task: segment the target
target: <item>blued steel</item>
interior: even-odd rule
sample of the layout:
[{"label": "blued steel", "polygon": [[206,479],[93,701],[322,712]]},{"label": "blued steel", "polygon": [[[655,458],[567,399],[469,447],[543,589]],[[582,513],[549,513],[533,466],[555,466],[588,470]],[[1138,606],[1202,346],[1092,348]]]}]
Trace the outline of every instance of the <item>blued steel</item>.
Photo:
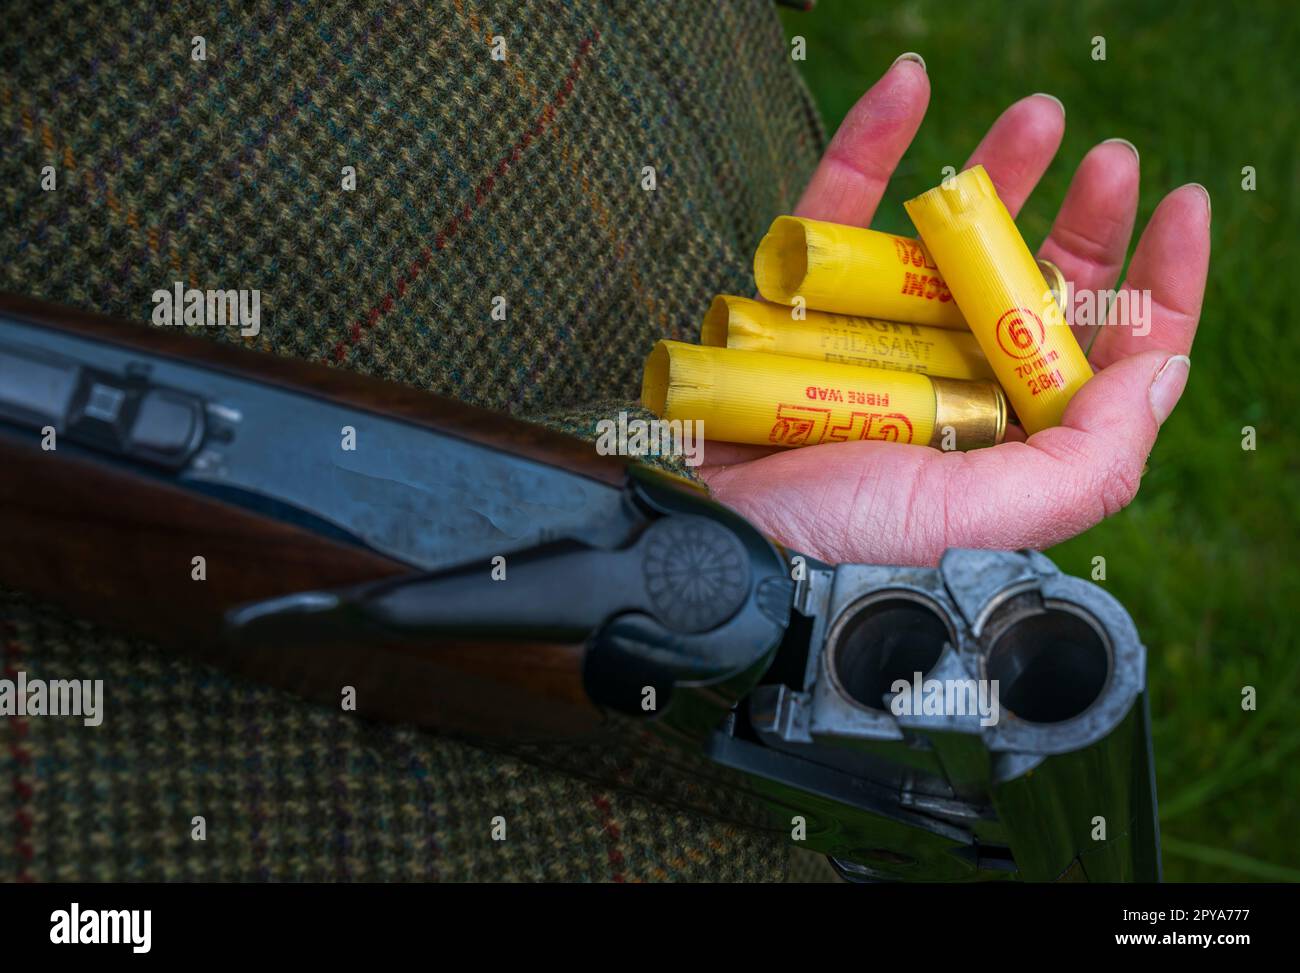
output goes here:
[{"label": "blued steel", "polygon": [[[336,533],[416,567],[432,570],[565,538],[582,538],[601,545],[619,543],[629,527],[620,491],[585,477],[450,436],[441,436],[401,421],[233,377],[224,373],[0,316],[0,398],[0,418],[31,429],[34,436],[47,424],[73,444],[100,452],[100,443],[64,435],[79,424],[76,398],[50,379],[37,411],[22,416],[13,400],[26,392],[5,376],[31,373],[36,364],[65,383],[94,374],[106,398],[134,384],[167,394],[181,393],[203,402],[206,434],[179,470],[157,470],[194,489]],[[346,426],[352,428],[363,449],[341,449]],[[108,451],[128,463],[140,458],[127,451]]]}]

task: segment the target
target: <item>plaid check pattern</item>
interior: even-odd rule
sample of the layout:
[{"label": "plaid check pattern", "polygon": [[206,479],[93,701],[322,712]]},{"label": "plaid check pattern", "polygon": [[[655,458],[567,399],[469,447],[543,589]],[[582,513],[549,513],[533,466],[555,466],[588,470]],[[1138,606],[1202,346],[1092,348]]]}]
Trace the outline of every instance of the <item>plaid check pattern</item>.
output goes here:
[{"label": "plaid check pattern", "polygon": [[[558,0],[228,3],[8,2],[0,13],[0,258],[0,288],[146,322],[158,288],[259,288],[263,328],[255,340],[218,327],[206,335],[378,376],[592,436],[596,417],[632,407],[645,354],[659,337],[691,340],[714,292],[751,292],[750,256],[771,215],[789,210],[825,141],[815,110],[790,61],[777,17],[766,0],[719,3]],[[62,615],[14,593],[0,593],[0,668],[34,678],[104,678],[106,716],[98,729],[72,719],[0,717],[0,877],[18,880],[679,880],[780,878],[787,858],[781,842],[410,728],[380,727],[220,674]],[[491,841],[491,818],[507,818],[509,840]],[[206,817],[207,841],[191,839],[193,815]],[[345,166],[355,172],[356,191],[344,190]],[[658,188],[641,188],[650,166]],[[505,321],[490,313],[503,296]]]}]

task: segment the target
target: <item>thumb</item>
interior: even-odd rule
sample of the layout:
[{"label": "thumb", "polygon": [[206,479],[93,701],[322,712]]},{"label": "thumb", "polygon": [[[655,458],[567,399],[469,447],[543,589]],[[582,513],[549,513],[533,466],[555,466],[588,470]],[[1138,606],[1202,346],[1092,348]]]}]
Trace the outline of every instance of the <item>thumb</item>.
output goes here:
[{"label": "thumb", "polygon": [[1142,471],[1160,427],[1178,403],[1189,376],[1190,358],[1161,351],[1149,351],[1126,358],[1101,371],[1078,392],[1063,415],[1062,425],[1038,432],[1027,443],[1059,464],[1057,471],[1078,491],[1091,493],[1092,500],[1078,497],[1086,522],[1070,522],[1063,540],[1124,508],[1136,494]]},{"label": "thumb", "polygon": [[1168,417],[1186,384],[1189,360],[1184,356],[1154,350],[1124,359],[1101,371],[1079,390],[1066,410],[1062,425],[1040,431],[1022,443],[1013,442],[965,454],[947,453],[929,463],[917,493],[943,499],[944,530],[914,533],[908,545],[915,563],[934,563],[945,548],[1043,549],[1074,537],[1127,506],[1137,493],[1146,459],[1154,444],[1160,424]]},{"label": "thumb", "polygon": [[1073,430],[1108,441],[1112,450],[1117,447],[1141,453],[1143,460],[1153,445],[1159,428],[1173,411],[1185,387],[1189,375],[1190,358],[1158,349],[1124,358],[1100,372],[1077,393],[1066,410],[1060,427],[1049,428],[1030,438],[1031,443],[1039,445],[1051,440],[1060,429]]}]

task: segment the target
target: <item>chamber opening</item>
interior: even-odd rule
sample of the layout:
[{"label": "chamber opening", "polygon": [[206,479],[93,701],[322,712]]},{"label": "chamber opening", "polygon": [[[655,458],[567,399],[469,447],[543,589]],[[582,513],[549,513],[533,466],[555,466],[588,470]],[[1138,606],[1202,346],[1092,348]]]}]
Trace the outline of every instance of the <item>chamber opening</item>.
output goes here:
[{"label": "chamber opening", "polygon": [[933,668],[952,636],[948,625],[935,609],[912,597],[901,595],[875,599],[861,606],[848,609],[834,627],[829,639],[833,673],[841,690],[857,703],[875,710],[885,711],[884,696],[892,691],[894,682],[901,679],[910,683],[918,672],[924,674]]},{"label": "chamber opening", "polygon": [[701,327],[700,344],[715,347],[727,347],[727,342],[731,315],[729,298],[725,295],[717,295],[707,311]]},{"label": "chamber opening", "polygon": [[807,257],[808,243],[804,227],[799,220],[789,217],[778,217],[760,243],[756,253],[754,266],[755,282],[761,294],[769,300],[789,305],[799,292],[807,275]]},{"label": "chamber opening", "polygon": [[671,357],[667,346],[661,341],[654,346],[647,360],[643,377],[641,405],[661,418],[665,413],[671,368]]},{"label": "chamber opening", "polygon": [[1093,624],[1074,612],[1053,607],[1012,621],[995,639],[987,657],[986,669],[989,680],[997,680],[1000,706],[1023,720],[1036,723],[1059,723],[1073,718],[1084,712],[1101,696],[1109,677],[1111,662],[1109,645]]}]

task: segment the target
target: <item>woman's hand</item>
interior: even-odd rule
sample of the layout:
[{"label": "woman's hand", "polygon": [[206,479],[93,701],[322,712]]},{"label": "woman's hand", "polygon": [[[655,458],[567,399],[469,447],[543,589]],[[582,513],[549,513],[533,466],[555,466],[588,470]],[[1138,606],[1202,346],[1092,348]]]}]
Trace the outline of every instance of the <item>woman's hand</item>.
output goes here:
[{"label": "woman's hand", "polygon": [[[1102,325],[1088,357],[1098,373],[1073,399],[1060,425],[996,447],[965,453],[878,441],[839,443],[776,452],[718,443],[706,447],[701,473],[717,499],[734,508],[779,541],[812,556],[834,562],[932,565],[948,547],[1044,548],[1082,532],[1132,501],[1158,430],[1184,389],[1208,269],[1210,205],[1206,189],[1191,183],[1165,196],[1142,234],[1123,288],[1151,294],[1149,329]],[[795,211],[797,215],[846,224],[869,226],[888,180],[922,120],[930,94],[923,64],[904,55],[854,106],[837,132]],[[1113,289],[1131,238],[1138,200],[1139,160],[1132,146],[1116,139],[1098,144],[1083,158],[1040,255],[1058,264],[1076,292]],[[1014,103],[998,118],[965,165],[983,164],[1012,216],[1016,214],[1050,163],[1064,134],[1065,114],[1056,98],[1036,94]],[[1074,328],[1084,348],[1092,337],[1087,327]]]}]

